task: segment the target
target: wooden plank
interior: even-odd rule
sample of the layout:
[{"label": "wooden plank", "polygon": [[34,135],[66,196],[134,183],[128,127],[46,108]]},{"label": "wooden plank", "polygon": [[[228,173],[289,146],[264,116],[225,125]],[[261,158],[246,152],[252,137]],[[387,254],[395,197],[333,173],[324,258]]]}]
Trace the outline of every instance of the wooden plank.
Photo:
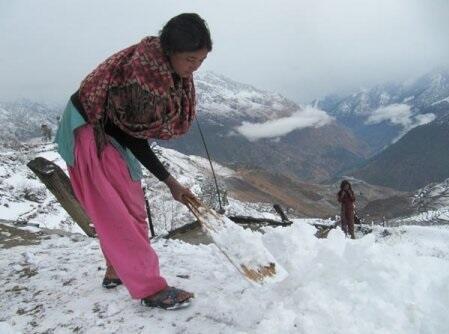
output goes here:
[{"label": "wooden plank", "polygon": [[91,227],[91,221],[78,201],[75,196],[69,179],[62,169],[54,163],[42,157],[37,157],[29,162],[27,165],[45,185],[71,217],[89,237],[95,237],[95,231]]},{"label": "wooden plank", "polygon": [[202,226],[217,247],[236,268],[242,274],[250,281],[259,285],[267,283],[273,283],[281,281],[289,275],[284,268],[277,262],[269,251],[265,247],[259,234],[248,231],[239,226],[223,215],[218,214],[213,210],[207,207],[198,200],[194,198],[186,197],[187,206],[196,217]]}]

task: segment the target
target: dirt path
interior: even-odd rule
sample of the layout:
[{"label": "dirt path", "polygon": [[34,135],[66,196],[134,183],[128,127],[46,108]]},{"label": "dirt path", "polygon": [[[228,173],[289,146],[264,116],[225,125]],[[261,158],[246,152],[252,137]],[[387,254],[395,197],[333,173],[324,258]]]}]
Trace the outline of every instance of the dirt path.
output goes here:
[{"label": "dirt path", "polygon": [[61,230],[45,229],[38,229],[34,232],[28,230],[24,228],[14,226],[12,221],[0,219],[0,248],[6,249],[18,246],[33,245],[39,244],[43,239],[48,239],[52,237],[52,235],[71,235],[71,233],[65,232]]},{"label": "dirt path", "polygon": [[26,230],[11,226],[11,221],[0,220],[0,248],[6,249],[18,246],[29,245],[34,245],[39,244],[42,237],[43,237],[44,233],[39,231],[34,233]]}]

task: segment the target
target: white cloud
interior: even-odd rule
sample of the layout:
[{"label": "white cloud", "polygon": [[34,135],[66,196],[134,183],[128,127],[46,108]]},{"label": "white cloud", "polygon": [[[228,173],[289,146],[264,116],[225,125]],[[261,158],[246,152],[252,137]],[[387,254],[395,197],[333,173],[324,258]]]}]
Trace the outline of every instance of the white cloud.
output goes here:
[{"label": "white cloud", "polygon": [[295,130],[310,127],[321,127],[331,122],[333,118],[328,115],[325,111],[307,105],[305,108],[296,112],[291,116],[268,121],[263,123],[255,123],[243,122],[241,126],[235,128],[240,134],[253,141],[263,138],[274,138],[283,136]]},{"label": "white cloud", "polygon": [[385,107],[382,107],[374,111],[369,117],[365,123],[368,124],[377,124],[386,121],[388,121],[393,124],[397,125],[401,125],[405,128],[409,126],[412,122],[411,117],[412,113],[409,105],[405,104],[392,104]]},{"label": "white cloud", "polygon": [[393,124],[402,126],[402,131],[399,137],[393,141],[397,141],[402,135],[406,133],[412,129],[418,126],[426,124],[432,121],[436,118],[435,114],[431,113],[414,115],[412,111],[410,106],[406,104],[392,104],[385,107],[379,108],[372,113],[366,121],[365,124],[378,124],[382,122],[387,121]]},{"label": "white cloud", "polygon": [[416,115],[415,118],[416,121],[415,126],[418,126],[426,124],[431,122],[436,119],[436,115],[432,113],[427,113],[429,114],[424,114]]}]

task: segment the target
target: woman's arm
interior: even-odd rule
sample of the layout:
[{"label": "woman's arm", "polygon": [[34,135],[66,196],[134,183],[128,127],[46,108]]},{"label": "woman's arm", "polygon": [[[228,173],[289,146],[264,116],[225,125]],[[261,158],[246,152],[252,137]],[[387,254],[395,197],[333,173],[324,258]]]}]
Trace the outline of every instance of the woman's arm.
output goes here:
[{"label": "woman's arm", "polygon": [[129,149],[133,154],[142,164],[146,168],[157,178],[161,181],[166,180],[170,175],[159,159],[151,148],[147,140],[143,139],[136,138],[126,133],[119,128],[111,122],[108,122],[105,127],[105,132],[119,142],[123,146]]},{"label": "woman's arm", "polygon": [[182,185],[172,176],[169,173],[151,148],[147,140],[143,139],[139,139],[129,135],[124,132],[119,128],[110,122],[105,127],[106,133],[111,136],[122,145],[130,150],[133,154],[151,173],[168,186],[174,199],[182,203],[186,203],[184,197],[195,197],[193,193],[187,188]]},{"label": "woman's arm", "polygon": [[348,190],[347,193],[349,198],[351,202],[355,202],[355,196],[353,191],[352,190]]}]

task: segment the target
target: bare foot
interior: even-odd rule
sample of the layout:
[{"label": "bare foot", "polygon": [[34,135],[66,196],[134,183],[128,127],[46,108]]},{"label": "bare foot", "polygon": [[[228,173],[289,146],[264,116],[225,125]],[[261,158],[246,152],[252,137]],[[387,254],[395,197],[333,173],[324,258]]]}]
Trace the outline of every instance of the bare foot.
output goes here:
[{"label": "bare foot", "polygon": [[107,268],[105,274],[105,278],[110,279],[117,279],[119,278],[115,271],[115,269],[111,266],[107,266]]}]

